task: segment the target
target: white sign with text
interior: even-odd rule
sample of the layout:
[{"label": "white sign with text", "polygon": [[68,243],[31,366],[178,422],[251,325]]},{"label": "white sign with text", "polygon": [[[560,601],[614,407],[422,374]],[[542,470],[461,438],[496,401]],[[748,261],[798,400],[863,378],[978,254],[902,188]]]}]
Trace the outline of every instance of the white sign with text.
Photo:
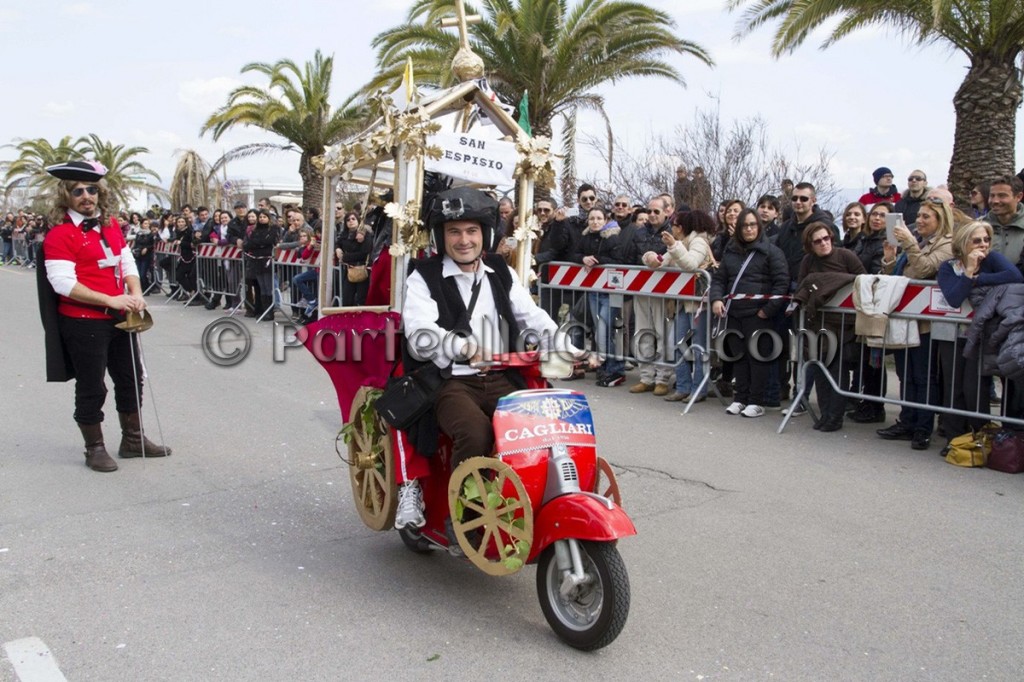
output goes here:
[{"label": "white sign with text", "polygon": [[501,186],[510,186],[514,184],[513,175],[518,158],[514,142],[481,138],[469,133],[440,132],[428,138],[428,143],[440,147],[443,155],[440,159],[426,158],[426,170],[442,173],[460,179],[482,184]]}]

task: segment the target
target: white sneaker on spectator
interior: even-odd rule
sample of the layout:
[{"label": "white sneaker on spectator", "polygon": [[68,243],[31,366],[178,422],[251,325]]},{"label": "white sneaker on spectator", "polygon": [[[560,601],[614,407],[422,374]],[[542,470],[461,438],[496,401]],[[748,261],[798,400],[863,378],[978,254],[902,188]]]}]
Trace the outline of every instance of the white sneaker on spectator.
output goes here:
[{"label": "white sneaker on spectator", "polygon": [[729,414],[734,415],[738,415],[743,411],[746,406],[739,402],[733,402],[727,407],[725,411]]},{"label": "white sneaker on spectator", "polygon": [[752,418],[760,417],[765,414],[765,410],[762,406],[750,404],[743,409],[740,414],[745,417]]},{"label": "white sneaker on spectator", "polygon": [[793,417],[793,418],[803,416],[807,411],[805,407],[801,404],[793,404],[782,412],[787,415]]},{"label": "white sneaker on spectator", "polygon": [[424,510],[425,506],[421,489],[417,479],[402,485],[399,489],[397,510],[394,525],[395,529],[401,529],[408,525],[418,528],[425,526]]}]

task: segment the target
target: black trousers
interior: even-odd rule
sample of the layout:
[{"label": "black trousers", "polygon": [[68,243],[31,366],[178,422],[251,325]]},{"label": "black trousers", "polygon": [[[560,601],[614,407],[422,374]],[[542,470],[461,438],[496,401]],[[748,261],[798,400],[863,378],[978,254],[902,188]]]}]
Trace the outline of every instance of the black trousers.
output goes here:
[{"label": "black trousers", "polygon": [[103,408],[107,392],[104,375],[109,373],[114,385],[116,411],[123,413],[136,413],[141,405],[142,385],[142,373],[137,350],[133,353],[133,335],[116,328],[116,321],[73,318],[60,315],[59,328],[65,346],[68,350],[75,373],[75,405],[74,418],[77,423],[88,425],[101,423],[104,419]]},{"label": "black trousers", "polygon": [[[732,357],[740,356],[732,365],[735,378],[734,400],[744,404],[763,405],[769,376],[769,362],[756,359],[750,351],[752,337],[757,330],[772,330],[772,321],[752,315],[745,317],[729,316],[727,325],[729,330],[737,330],[742,333],[742,337],[731,334],[726,338],[726,349]],[[760,335],[756,345],[759,357],[770,357],[772,342],[768,335]],[[725,368],[723,362],[723,377],[725,377]]]}]

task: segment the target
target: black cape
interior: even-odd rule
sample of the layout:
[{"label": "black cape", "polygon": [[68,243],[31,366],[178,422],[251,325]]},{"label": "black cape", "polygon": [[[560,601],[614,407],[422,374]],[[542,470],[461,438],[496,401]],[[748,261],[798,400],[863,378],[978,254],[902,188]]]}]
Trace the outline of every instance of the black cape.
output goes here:
[{"label": "black cape", "polygon": [[36,262],[37,287],[39,307],[44,333],[46,376],[47,382],[65,382],[73,379],[75,375],[70,356],[65,346],[59,330],[58,296],[47,279],[45,256],[42,243],[40,244]]}]

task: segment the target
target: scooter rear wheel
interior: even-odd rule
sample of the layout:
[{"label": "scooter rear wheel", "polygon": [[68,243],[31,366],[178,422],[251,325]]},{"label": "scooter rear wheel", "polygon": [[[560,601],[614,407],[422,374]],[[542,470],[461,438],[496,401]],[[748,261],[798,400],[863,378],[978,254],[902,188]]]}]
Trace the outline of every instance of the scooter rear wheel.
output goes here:
[{"label": "scooter rear wheel", "polygon": [[549,625],[560,638],[572,647],[582,650],[595,650],[608,645],[620,634],[627,620],[630,601],[630,587],[626,567],[613,543],[578,541],[584,571],[588,580],[574,588],[567,598],[561,597],[560,590],[564,573],[558,569],[554,545],[547,547],[541,555],[537,570],[537,591],[542,610]]}]

